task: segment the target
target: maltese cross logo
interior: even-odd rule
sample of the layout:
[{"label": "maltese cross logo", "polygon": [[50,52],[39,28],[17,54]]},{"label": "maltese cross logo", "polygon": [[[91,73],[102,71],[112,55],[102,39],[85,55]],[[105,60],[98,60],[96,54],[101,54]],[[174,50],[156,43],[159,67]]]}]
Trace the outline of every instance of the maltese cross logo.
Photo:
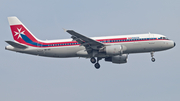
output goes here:
[{"label": "maltese cross logo", "polygon": [[17,36],[18,34],[18,38],[16,39],[22,38],[20,34],[24,34],[25,31],[21,31],[22,28],[18,29],[20,28],[17,28],[18,32],[13,31],[15,32],[15,35],[13,36]]}]

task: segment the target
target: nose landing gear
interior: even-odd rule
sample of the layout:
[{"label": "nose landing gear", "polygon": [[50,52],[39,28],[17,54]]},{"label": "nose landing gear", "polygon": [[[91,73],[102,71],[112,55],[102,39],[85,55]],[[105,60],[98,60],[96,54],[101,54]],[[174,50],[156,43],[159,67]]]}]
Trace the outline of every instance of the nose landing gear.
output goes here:
[{"label": "nose landing gear", "polygon": [[152,58],[151,61],[154,62],[155,62],[155,58]]},{"label": "nose landing gear", "polygon": [[150,53],[152,58],[151,59],[152,62],[155,62],[155,58],[152,56],[154,56],[154,52],[152,52]]}]

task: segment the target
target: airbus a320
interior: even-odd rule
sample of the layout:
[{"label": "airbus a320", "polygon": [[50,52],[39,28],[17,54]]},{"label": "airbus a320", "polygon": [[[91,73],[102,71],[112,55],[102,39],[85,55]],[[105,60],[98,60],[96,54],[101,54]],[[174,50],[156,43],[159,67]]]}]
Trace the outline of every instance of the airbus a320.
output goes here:
[{"label": "airbus a320", "polygon": [[129,54],[134,53],[141,53],[148,52],[150,53],[152,62],[155,62],[154,53],[154,52],[166,50],[174,47],[175,46],[175,42],[169,39],[165,36],[160,34],[147,33],[147,34],[125,35],[114,36],[94,37],[88,37],[78,33],[72,30],[65,30],[66,32],[70,34],[72,39],[50,40],[42,41],[35,37],[23,24],[17,17],[8,17],[8,19],[14,40],[15,41],[6,41],[9,45],[5,47],[5,49],[17,52],[35,55],[49,57],[61,58],[78,57],[90,58],[90,62],[94,64],[95,68],[98,69],[100,68],[99,60],[103,59],[108,62],[116,63],[118,64],[127,63],[127,59]]}]

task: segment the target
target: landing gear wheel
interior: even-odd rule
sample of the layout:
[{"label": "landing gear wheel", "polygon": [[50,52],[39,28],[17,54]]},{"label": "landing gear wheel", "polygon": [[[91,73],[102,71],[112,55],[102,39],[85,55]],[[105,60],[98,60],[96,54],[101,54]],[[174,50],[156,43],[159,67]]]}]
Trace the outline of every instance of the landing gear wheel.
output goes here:
[{"label": "landing gear wheel", "polygon": [[96,69],[99,69],[100,68],[100,64],[98,63],[97,63],[94,65]]},{"label": "landing gear wheel", "polygon": [[93,62],[93,64],[96,63],[96,60],[93,56],[90,60],[92,64]]},{"label": "landing gear wheel", "polygon": [[152,52],[150,53],[152,58],[151,59],[152,62],[155,62],[155,58],[152,56],[154,56],[154,52]]},{"label": "landing gear wheel", "polygon": [[151,61],[154,62],[155,62],[155,58],[152,58]]}]

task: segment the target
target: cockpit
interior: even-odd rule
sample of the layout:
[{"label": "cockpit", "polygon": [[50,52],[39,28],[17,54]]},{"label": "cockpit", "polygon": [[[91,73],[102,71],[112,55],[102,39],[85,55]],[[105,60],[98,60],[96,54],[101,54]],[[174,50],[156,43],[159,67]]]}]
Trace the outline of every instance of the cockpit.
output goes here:
[{"label": "cockpit", "polygon": [[158,39],[165,39],[170,40],[166,37],[161,37]]}]

